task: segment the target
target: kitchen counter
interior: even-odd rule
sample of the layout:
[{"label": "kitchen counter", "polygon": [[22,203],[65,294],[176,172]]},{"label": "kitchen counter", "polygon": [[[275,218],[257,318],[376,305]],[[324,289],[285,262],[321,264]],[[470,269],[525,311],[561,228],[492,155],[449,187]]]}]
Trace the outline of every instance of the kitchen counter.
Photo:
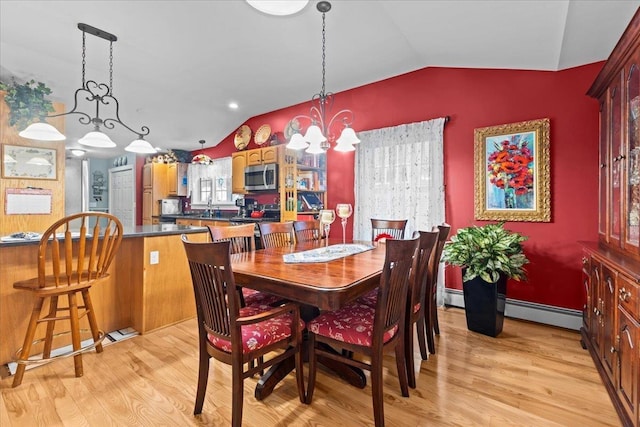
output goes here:
[{"label": "kitchen counter", "polygon": [[[146,225],[141,226],[127,227],[123,227],[123,239],[143,237],[164,236],[179,234],[201,233],[206,230],[204,227],[195,226],[179,225],[167,223],[162,224]],[[7,241],[0,241],[0,246],[5,245],[17,246],[18,245],[38,245],[40,238],[36,239],[23,239]]]},{"label": "kitchen counter", "polygon": [[[125,228],[121,245],[109,270],[109,278],[90,290],[99,328],[107,332],[131,327],[142,334],[194,317],[196,313],[189,267],[181,240],[181,234],[189,234],[189,240],[200,242],[208,241],[209,235],[207,228],[170,224],[159,224]],[[0,244],[0,335],[0,365],[12,361],[15,351],[21,346],[33,305],[32,296],[27,292],[13,288],[13,283],[37,276],[38,239]],[[56,332],[68,330],[68,323],[61,321],[56,323]],[[81,320],[81,329],[88,329],[86,317]],[[35,335],[44,337],[44,328]]]}]

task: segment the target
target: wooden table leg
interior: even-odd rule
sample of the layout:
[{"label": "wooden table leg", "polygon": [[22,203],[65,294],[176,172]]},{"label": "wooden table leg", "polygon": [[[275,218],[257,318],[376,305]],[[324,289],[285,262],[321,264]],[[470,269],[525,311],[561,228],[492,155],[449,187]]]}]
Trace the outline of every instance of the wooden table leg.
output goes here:
[{"label": "wooden table leg", "polygon": [[[334,372],[341,378],[350,384],[358,388],[364,388],[366,385],[366,377],[364,373],[361,369],[348,365],[344,364],[332,359],[324,358],[322,356],[318,356],[318,362]],[[323,343],[318,343],[323,346],[324,350],[330,352],[337,353],[333,348]]]},{"label": "wooden table leg", "polygon": [[259,380],[254,393],[256,400],[262,400],[271,394],[275,386],[293,370],[295,366],[295,362],[294,355],[270,367],[266,373]]}]

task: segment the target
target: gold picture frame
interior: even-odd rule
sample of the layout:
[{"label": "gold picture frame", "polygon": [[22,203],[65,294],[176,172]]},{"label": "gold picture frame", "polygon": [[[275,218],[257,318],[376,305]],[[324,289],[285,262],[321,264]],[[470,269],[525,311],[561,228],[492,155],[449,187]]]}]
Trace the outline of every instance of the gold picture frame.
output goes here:
[{"label": "gold picture frame", "polygon": [[475,180],[475,220],[551,222],[550,193],[550,122],[548,118],[540,119],[475,129],[474,134],[475,143],[474,152]]},{"label": "gold picture frame", "polygon": [[23,146],[2,144],[3,160],[3,178],[38,179],[57,180],[57,150],[54,148],[48,148],[28,146]]}]

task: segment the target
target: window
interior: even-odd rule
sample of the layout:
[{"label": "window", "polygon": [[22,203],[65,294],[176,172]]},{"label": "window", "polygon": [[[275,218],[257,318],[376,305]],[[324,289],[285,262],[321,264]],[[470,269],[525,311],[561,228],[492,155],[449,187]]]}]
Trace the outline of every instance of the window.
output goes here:
[{"label": "window", "polygon": [[216,159],[209,165],[197,164],[189,164],[189,190],[192,206],[196,205],[207,206],[209,202],[213,205],[221,205],[234,203],[231,191],[231,157]]}]

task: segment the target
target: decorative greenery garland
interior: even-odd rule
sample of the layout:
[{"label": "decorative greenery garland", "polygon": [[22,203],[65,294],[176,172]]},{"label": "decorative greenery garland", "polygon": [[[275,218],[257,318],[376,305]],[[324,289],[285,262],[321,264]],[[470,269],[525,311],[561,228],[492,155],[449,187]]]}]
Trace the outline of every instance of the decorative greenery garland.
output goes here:
[{"label": "decorative greenery garland", "polygon": [[9,125],[14,126],[19,129],[23,129],[36,120],[44,121],[44,118],[50,113],[55,111],[51,101],[45,99],[45,95],[50,95],[52,91],[44,83],[31,80],[23,84],[17,83],[13,78],[10,85],[0,81],[0,90],[6,91],[5,100],[10,109],[9,120]]}]

